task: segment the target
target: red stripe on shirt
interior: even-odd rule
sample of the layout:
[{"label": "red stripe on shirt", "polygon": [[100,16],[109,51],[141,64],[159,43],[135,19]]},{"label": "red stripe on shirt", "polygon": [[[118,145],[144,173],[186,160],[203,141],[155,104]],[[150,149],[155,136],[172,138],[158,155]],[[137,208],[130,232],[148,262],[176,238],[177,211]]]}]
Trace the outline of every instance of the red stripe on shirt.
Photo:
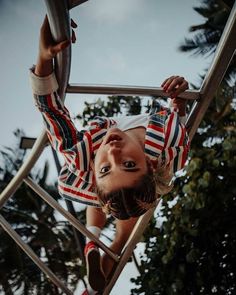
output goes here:
[{"label": "red stripe on shirt", "polygon": [[81,183],[83,180],[82,178],[79,178],[78,181],[74,182],[73,185],[73,186],[78,187],[79,187]]},{"label": "red stripe on shirt", "polygon": [[146,139],[145,144],[147,144],[151,146],[159,149],[160,150],[164,149],[163,148],[163,146],[156,143],[153,141],[147,140]]},{"label": "red stripe on shirt", "polygon": [[[46,96],[49,108],[55,113],[53,114],[60,114],[60,115],[66,123],[69,130],[70,130],[72,138],[73,144],[76,144],[77,140],[76,139],[77,135],[76,137],[77,132],[74,126],[74,125],[71,120],[68,120],[67,115],[63,114],[65,113],[60,113],[60,110],[57,109],[53,106],[52,101],[52,95],[48,95]],[[66,112],[68,112],[68,110],[64,107],[63,111]]]},{"label": "red stripe on shirt", "polygon": [[173,119],[174,113],[170,113],[172,114],[169,116],[169,119],[165,133],[165,138],[164,147],[165,149],[169,140],[170,135],[173,124]]},{"label": "red stripe on shirt", "polygon": [[153,124],[149,124],[148,127],[149,128],[157,131],[161,133],[163,133],[163,127],[158,126]]},{"label": "red stripe on shirt", "polygon": [[92,154],[92,151],[93,147],[92,149],[91,135],[88,134],[88,132],[85,132],[84,137],[85,135],[88,141],[89,149],[89,153]]},{"label": "red stripe on shirt", "polygon": [[59,189],[60,188],[63,190],[61,191],[67,192],[79,197],[91,200],[97,200],[97,197],[91,196],[80,191],[76,191],[71,188],[67,188],[61,185],[59,185]]},{"label": "red stripe on shirt", "polygon": [[[63,152],[62,146],[61,141],[62,143],[61,137],[59,133],[59,129],[57,123],[54,122],[56,121],[52,119],[49,113],[47,113],[47,118],[48,118],[50,122],[53,127],[54,132],[58,143],[59,145],[59,151],[62,152]],[[55,109],[52,104],[52,99],[51,95],[48,95],[46,96],[47,102],[48,107],[52,110],[54,114],[59,112]]]},{"label": "red stripe on shirt", "polygon": [[186,133],[185,128],[181,125],[183,124],[179,124],[181,131],[181,136],[179,142],[178,146],[179,145],[182,146],[184,142],[184,140]]},{"label": "red stripe on shirt", "polygon": [[168,152],[169,158],[169,163],[167,164],[170,164],[173,158],[173,152],[172,148],[169,148],[167,152]]}]

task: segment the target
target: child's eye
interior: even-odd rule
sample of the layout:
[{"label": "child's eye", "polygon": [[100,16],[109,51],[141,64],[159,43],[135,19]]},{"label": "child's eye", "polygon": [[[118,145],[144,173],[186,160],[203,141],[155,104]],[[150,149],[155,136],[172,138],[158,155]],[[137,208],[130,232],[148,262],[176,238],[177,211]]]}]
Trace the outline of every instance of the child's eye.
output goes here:
[{"label": "child's eye", "polygon": [[100,173],[105,173],[109,171],[110,169],[110,167],[109,166],[105,166],[100,169]]},{"label": "child's eye", "polygon": [[126,161],[122,164],[127,168],[132,168],[136,166],[136,163],[133,161]]}]

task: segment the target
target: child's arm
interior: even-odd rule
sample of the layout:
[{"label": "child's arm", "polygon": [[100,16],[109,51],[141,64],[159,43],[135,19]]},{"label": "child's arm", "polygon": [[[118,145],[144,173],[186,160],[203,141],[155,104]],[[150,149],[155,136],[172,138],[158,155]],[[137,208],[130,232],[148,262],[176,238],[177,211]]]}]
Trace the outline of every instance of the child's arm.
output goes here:
[{"label": "child's arm", "polygon": [[183,77],[177,76],[172,76],[164,81],[161,86],[162,86],[165,92],[167,92],[171,99],[171,103],[174,108],[177,109],[177,112],[171,112],[166,119],[165,126],[165,142],[164,149],[162,152],[162,157],[164,159],[166,167],[170,167],[172,172],[174,173],[183,168],[187,159],[190,144],[187,132],[184,123],[181,119],[185,117],[186,113],[186,105],[187,101],[178,97],[178,95],[188,89],[188,83]]},{"label": "child's arm", "polygon": [[[72,38],[70,42],[70,40],[65,40],[61,42],[57,43],[54,42],[52,37],[47,16],[46,16],[40,30],[39,49],[38,57],[37,62],[35,69],[35,74],[40,77],[44,77],[50,75],[53,71],[53,60],[56,55],[61,51],[70,45],[71,41],[75,43],[76,39],[74,31],[72,29]],[[77,26],[73,20],[71,22],[71,26],[74,28],[78,27]]]},{"label": "child's arm", "polygon": [[188,89],[188,83],[183,77],[177,76],[173,76],[171,77],[166,79],[162,84],[163,90],[169,95],[172,100],[171,102],[173,107],[177,108],[178,109],[178,113],[180,117],[184,117],[186,114],[186,105],[187,101],[184,99],[178,98],[178,95]]},{"label": "child's arm", "polygon": [[[37,63],[36,67],[31,71],[30,76],[36,105],[42,114],[47,131],[48,137],[54,149],[55,149],[62,153],[68,165],[72,167],[75,167],[80,170],[86,170],[87,167],[84,167],[83,162],[80,158],[81,153],[79,152],[80,146],[78,142],[83,136],[80,136],[72,121],[69,113],[64,104],[58,96],[57,91],[58,86],[53,69],[53,59],[56,55],[58,53],[71,43],[67,40],[56,44],[53,40],[51,34],[47,18],[46,17],[41,28],[40,34],[39,51]],[[76,41],[73,33],[72,38],[72,42]]]}]

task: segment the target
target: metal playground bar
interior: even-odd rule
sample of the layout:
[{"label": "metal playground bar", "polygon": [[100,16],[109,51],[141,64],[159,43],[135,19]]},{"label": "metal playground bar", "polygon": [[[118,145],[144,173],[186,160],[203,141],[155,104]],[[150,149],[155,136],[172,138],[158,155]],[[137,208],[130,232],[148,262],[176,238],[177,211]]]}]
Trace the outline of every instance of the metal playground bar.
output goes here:
[{"label": "metal playground bar", "polygon": [[[63,215],[75,228],[98,244],[98,246],[117,262],[116,268],[103,294],[109,294],[111,291],[130,256],[153,215],[155,209],[150,209],[147,213],[140,217],[135,227],[120,256],[118,256],[86,229],[84,225],[65,209],[37,184],[32,181],[28,176],[30,170],[34,167],[35,163],[42,153],[47,142],[47,137],[44,130],[37,139],[28,158],[5,189],[0,196],[0,208],[2,208],[7,201],[16,191],[20,185],[24,182],[29,186],[46,202],[52,207]],[[212,63],[199,90],[188,90],[181,96],[186,99],[194,100],[193,106],[187,120],[187,128],[191,139],[192,139],[216,91],[222,80],[236,49],[236,4],[235,2],[219,43]],[[66,93],[108,94],[112,95],[116,94],[129,95],[164,96],[161,89],[157,87],[123,86],[117,85],[99,85],[69,84],[69,79],[71,60],[71,49],[68,48],[58,55],[55,62],[56,66],[56,74],[60,86],[59,93],[60,97],[65,98]],[[87,1],[85,0],[72,0],[68,1],[64,0],[59,1],[55,0],[45,0],[51,30],[55,41],[60,41],[70,38],[70,9]],[[66,294],[73,294],[51,271],[11,227],[0,213],[0,223],[3,228],[50,279],[56,285]]]}]

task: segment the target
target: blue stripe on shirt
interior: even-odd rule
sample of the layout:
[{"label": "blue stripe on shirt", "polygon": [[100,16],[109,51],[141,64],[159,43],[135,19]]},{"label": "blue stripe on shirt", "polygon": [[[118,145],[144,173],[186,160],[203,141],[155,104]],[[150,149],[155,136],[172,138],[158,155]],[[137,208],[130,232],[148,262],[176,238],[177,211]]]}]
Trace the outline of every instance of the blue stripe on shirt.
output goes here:
[{"label": "blue stripe on shirt", "polygon": [[164,142],[164,140],[163,136],[158,135],[153,133],[154,132],[147,131],[146,134],[152,138],[154,138],[158,140],[159,141]]},{"label": "blue stripe on shirt", "polygon": [[179,121],[177,117],[177,119],[175,128],[171,128],[173,129],[171,130],[175,129],[174,130],[174,135],[170,144],[170,147],[175,146],[176,146],[176,141],[178,137],[178,135],[180,131]]},{"label": "blue stripe on shirt", "polygon": [[84,141],[82,141],[80,142],[81,146],[80,144],[82,152],[83,166],[84,164],[83,170],[87,170],[88,168],[88,161],[87,157],[86,146]]},{"label": "blue stripe on shirt", "polygon": [[107,131],[107,130],[103,132],[96,136],[92,139],[92,142],[95,143],[100,140],[100,139],[104,137],[104,136]]}]

